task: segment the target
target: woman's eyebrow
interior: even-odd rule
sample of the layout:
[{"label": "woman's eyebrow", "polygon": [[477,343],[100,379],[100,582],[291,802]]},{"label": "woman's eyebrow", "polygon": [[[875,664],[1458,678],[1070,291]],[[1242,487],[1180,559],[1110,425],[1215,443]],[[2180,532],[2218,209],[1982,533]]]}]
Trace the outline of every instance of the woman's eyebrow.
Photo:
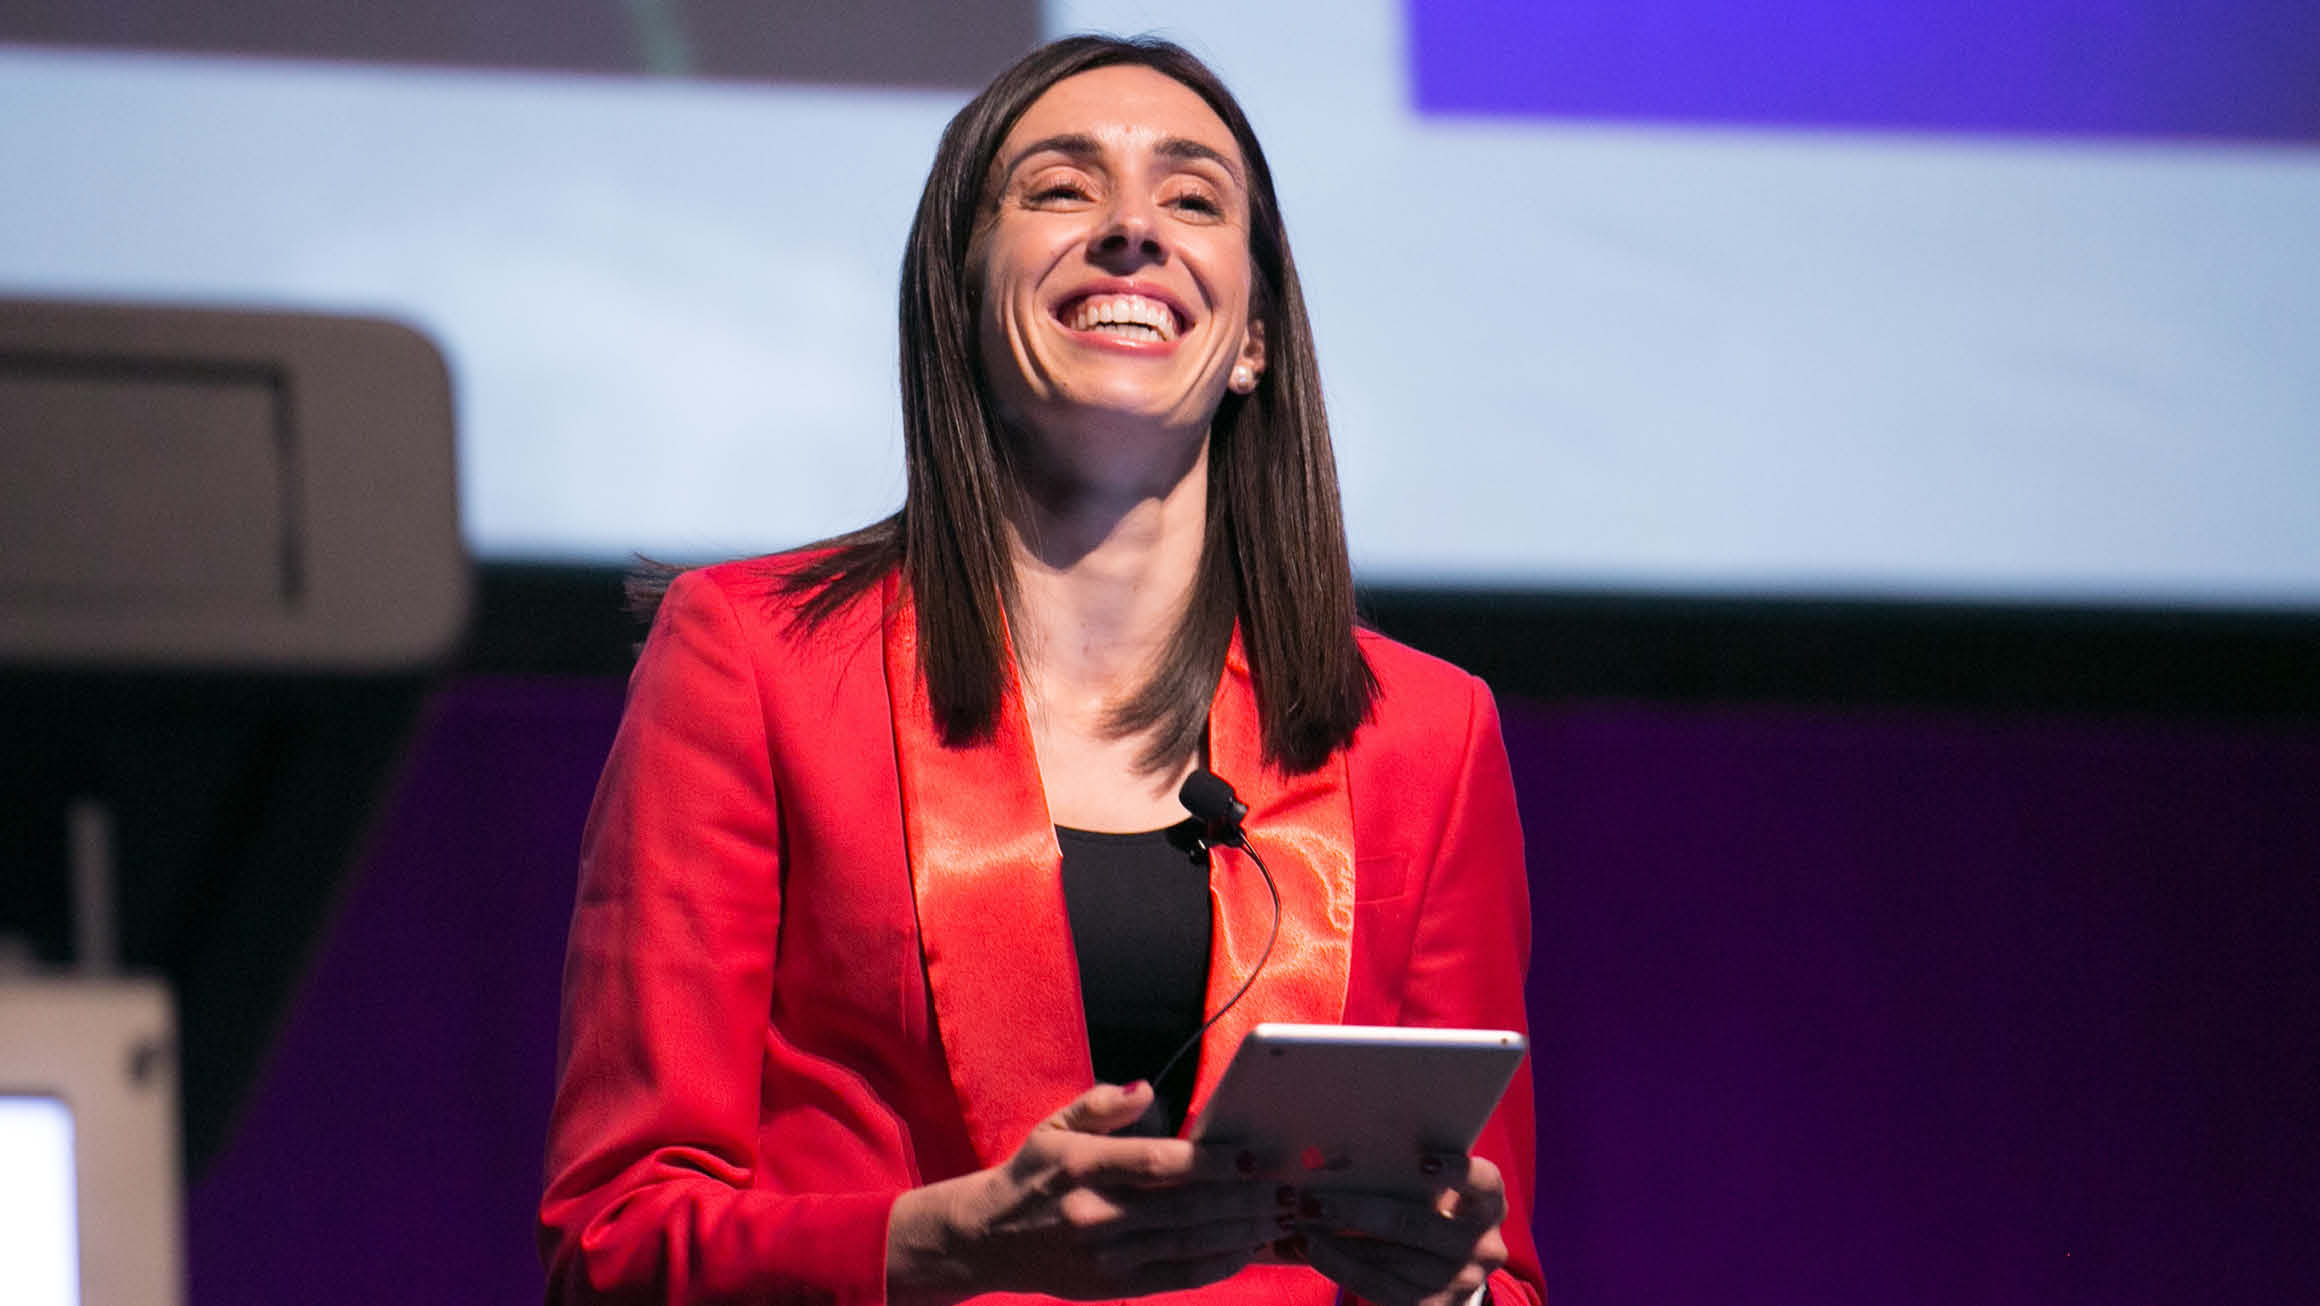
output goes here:
[{"label": "woman's eyebrow", "polygon": [[1100,155],[1102,149],[1095,138],[1083,133],[1061,133],[1042,138],[1028,143],[1005,160],[999,176],[1010,177],[1025,159],[1044,152],[1062,153],[1077,160],[1086,160]]},{"label": "woman's eyebrow", "polygon": [[1155,149],[1163,156],[1181,160],[1202,160],[1212,162],[1224,170],[1235,185],[1245,189],[1246,184],[1240,168],[1234,160],[1210,146],[1190,138],[1170,137],[1161,141]]}]

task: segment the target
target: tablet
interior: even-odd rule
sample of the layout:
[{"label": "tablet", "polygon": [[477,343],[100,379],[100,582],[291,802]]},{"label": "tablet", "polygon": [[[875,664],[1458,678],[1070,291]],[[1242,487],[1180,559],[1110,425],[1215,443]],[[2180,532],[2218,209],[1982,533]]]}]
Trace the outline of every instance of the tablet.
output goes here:
[{"label": "tablet", "polygon": [[1525,1037],[1514,1031],[1262,1023],[1247,1034],[1188,1135],[1196,1141],[1239,1146],[1256,1152],[1262,1165],[1306,1186],[1391,1190],[1422,1188],[1415,1165],[1425,1152],[1467,1152],[1504,1092],[1527,1050]]}]

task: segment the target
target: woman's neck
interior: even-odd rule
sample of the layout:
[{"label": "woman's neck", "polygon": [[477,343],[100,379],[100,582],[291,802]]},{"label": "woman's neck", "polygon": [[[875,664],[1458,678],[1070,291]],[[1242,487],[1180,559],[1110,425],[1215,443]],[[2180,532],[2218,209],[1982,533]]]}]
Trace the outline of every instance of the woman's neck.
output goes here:
[{"label": "woman's neck", "polygon": [[1175,635],[1199,574],[1206,529],[1206,456],[1162,490],[1112,489],[1081,484],[1025,494],[1012,532],[1018,600],[1010,617],[1024,671],[1052,693],[1100,695],[1107,705],[1141,688],[1163,646]]},{"label": "woman's neck", "polygon": [[1153,775],[1138,765],[1150,739],[1115,735],[1111,725],[1115,710],[1145,685],[1182,620],[1199,573],[1206,528],[1206,464],[1204,456],[1164,490],[1111,492],[1079,484],[1066,493],[1027,493],[1013,529],[1017,593],[1010,619],[1031,724],[1052,811],[1059,823],[1093,829],[1147,829],[1182,816],[1173,805],[1174,786],[1191,759]]}]

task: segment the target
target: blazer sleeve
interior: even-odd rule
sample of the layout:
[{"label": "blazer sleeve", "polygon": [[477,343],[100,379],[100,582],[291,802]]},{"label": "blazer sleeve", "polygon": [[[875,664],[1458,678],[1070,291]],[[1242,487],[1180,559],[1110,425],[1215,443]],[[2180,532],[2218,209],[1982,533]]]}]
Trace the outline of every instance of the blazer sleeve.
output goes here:
[{"label": "blazer sleeve", "polygon": [[628,703],[586,825],[563,985],[558,1084],[551,1120],[539,1231],[551,1302],[882,1302],[886,1222],[894,1193],[810,1194],[766,1188],[759,1164],[762,1070],[773,1030],[768,1019],[781,911],[780,821],[756,662],[732,602],[712,578],[688,572],[670,590],[631,680]]},{"label": "blazer sleeve", "polygon": [[[1418,1026],[1527,1029],[1525,998],[1531,923],[1526,864],[1515,794],[1495,703],[1486,685],[1471,676],[1463,750],[1436,853],[1424,885],[1404,996],[1402,1023]],[[1473,1149],[1500,1167],[1509,1205],[1502,1229],[1510,1259],[1488,1284],[1496,1306],[1539,1305],[1545,1300],[1543,1274],[1530,1227],[1535,1179],[1535,1134],[1530,1057],[1525,1059]]]}]

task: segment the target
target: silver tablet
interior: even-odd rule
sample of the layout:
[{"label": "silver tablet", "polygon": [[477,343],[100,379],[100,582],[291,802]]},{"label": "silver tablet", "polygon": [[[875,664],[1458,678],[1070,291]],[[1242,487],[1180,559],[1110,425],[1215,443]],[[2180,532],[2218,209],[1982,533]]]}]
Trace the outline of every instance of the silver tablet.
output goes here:
[{"label": "silver tablet", "polygon": [[1248,1033],[1189,1135],[1197,1141],[1240,1146],[1256,1153],[1263,1165],[1307,1186],[1395,1189],[1423,1186],[1416,1165],[1423,1154],[1467,1152],[1500,1099],[1527,1050],[1526,1039],[1514,1031],[1263,1023]]}]

